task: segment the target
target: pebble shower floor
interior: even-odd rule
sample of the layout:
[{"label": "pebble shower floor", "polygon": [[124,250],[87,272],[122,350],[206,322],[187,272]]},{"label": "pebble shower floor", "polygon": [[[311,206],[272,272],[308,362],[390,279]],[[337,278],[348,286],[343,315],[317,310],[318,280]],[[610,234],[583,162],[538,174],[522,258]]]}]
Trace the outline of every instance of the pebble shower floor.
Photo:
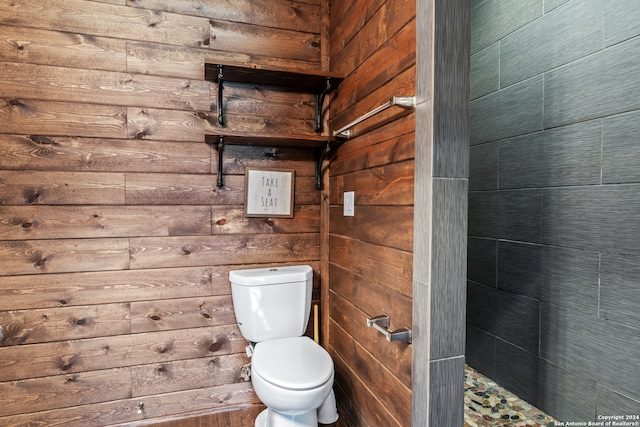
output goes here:
[{"label": "pebble shower floor", "polygon": [[532,427],[537,426],[554,427],[556,420],[521,399],[470,367],[465,366],[465,402],[464,427],[500,427],[504,426],[523,427]]}]

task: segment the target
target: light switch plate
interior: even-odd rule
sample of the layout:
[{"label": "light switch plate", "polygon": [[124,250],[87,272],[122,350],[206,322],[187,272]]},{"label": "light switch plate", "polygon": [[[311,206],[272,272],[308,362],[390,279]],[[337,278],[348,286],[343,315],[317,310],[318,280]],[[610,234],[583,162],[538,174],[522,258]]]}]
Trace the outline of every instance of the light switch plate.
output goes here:
[{"label": "light switch plate", "polygon": [[354,191],[349,191],[351,192],[344,192],[344,206],[343,208],[344,216],[354,216],[354,204],[355,196]]}]

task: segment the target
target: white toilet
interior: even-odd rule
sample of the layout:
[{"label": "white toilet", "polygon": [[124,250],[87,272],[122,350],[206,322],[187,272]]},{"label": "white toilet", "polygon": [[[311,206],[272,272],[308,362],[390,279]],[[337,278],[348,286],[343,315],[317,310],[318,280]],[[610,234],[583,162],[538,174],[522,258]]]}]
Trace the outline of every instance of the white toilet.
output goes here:
[{"label": "white toilet", "polygon": [[305,265],[273,268],[265,268],[230,271],[229,278],[231,283],[234,310],[241,333],[252,345],[251,379],[257,396],[268,407],[257,416],[254,427],[317,427],[318,423],[329,424],[336,422],[338,418],[333,390],[334,372],[333,362],[326,350],[304,335],[310,314],[313,274],[312,267]]}]

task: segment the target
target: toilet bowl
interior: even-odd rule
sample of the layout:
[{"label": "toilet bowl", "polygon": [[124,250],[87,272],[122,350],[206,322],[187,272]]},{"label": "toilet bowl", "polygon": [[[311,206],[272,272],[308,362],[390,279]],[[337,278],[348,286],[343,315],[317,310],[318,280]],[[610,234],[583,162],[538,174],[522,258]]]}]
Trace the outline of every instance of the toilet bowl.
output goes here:
[{"label": "toilet bowl", "polygon": [[251,378],[256,395],[268,407],[256,417],[255,427],[317,427],[318,423],[329,424],[336,422],[338,418],[334,393],[332,388],[334,379],[334,364],[327,351],[304,334],[309,320],[312,290],[313,272],[312,267],[304,265],[230,271],[229,276],[231,283],[234,311],[240,331],[249,342],[252,349]]},{"label": "toilet bowl", "polygon": [[[256,420],[255,427],[316,427],[318,422],[333,423],[338,417],[335,411],[335,398],[332,391],[334,376],[334,365],[328,353],[320,346],[306,336],[265,341],[256,345],[252,358],[252,382],[257,395],[267,408]],[[334,410],[323,410],[319,421],[318,412],[324,405]]]}]

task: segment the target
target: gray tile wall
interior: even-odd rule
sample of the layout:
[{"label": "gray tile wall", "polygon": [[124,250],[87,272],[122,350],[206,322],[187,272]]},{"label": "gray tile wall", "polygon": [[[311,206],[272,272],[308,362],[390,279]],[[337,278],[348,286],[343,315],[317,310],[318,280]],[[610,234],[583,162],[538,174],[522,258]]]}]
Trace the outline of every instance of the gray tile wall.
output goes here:
[{"label": "gray tile wall", "polygon": [[640,0],[530,0],[522,1],[486,0],[473,2],[472,23],[468,252],[467,341],[466,362],[562,421],[594,421],[598,415],[635,414],[640,413],[640,171]]},{"label": "gray tile wall", "polygon": [[[470,24],[471,2],[467,0],[438,0],[431,2],[417,1],[417,31],[416,132],[414,192],[414,235],[412,347],[412,426],[459,426],[463,424],[464,388],[466,290],[469,152],[470,46]],[[480,1],[475,1],[473,6],[479,7]]]}]

